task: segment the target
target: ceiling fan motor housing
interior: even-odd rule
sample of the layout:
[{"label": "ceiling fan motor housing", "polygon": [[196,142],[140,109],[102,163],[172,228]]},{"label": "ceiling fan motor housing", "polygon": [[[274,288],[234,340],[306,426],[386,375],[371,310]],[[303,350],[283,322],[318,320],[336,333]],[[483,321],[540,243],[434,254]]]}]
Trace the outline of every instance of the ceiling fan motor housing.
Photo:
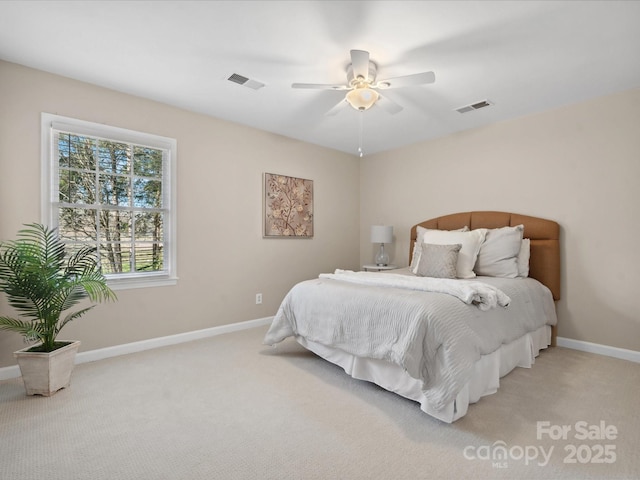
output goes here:
[{"label": "ceiling fan motor housing", "polygon": [[369,60],[368,76],[367,78],[360,80],[354,76],[353,67],[351,63],[347,68],[347,78],[349,85],[354,87],[361,83],[371,84],[375,81],[377,73],[377,68],[376,64]]}]

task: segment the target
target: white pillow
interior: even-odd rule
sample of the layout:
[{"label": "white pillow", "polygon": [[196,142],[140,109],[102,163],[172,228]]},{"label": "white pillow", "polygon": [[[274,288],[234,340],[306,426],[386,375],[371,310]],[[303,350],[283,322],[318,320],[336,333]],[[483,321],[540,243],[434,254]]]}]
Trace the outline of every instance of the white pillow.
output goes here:
[{"label": "white pillow", "polygon": [[[456,273],[457,278],[475,278],[474,268],[480,247],[485,237],[487,229],[475,229],[475,230],[463,232],[439,230],[427,230],[423,236],[423,243],[442,245],[462,244],[462,246],[458,254]],[[415,275],[417,270],[412,270]]]},{"label": "white pillow", "polygon": [[519,224],[518,226],[497,228],[488,230],[484,241],[480,248],[474,270],[477,275],[508,278],[516,278],[518,274],[517,258],[521,248],[524,226]]},{"label": "white pillow", "polygon": [[530,247],[530,239],[524,238],[521,243],[521,247],[517,259],[518,277],[528,277],[529,273]]},{"label": "white pillow", "polygon": [[[421,249],[417,247],[420,246],[425,242],[423,240],[425,232],[430,231],[441,231],[439,230],[428,229],[417,225],[416,243],[415,241],[412,255],[412,259],[410,265],[411,270],[416,273],[420,259]],[[469,231],[469,227],[465,225],[462,229],[452,230],[454,232],[464,232]]]}]

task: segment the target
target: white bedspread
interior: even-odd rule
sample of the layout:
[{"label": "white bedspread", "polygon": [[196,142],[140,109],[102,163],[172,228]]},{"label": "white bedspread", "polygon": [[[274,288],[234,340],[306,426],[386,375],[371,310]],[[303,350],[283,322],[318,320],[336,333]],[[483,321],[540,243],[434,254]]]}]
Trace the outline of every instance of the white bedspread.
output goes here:
[{"label": "white bedspread", "polygon": [[351,282],[366,285],[392,287],[448,294],[452,295],[467,304],[477,305],[480,309],[485,310],[498,306],[505,307],[509,304],[510,298],[499,289],[494,286],[479,281],[442,278],[424,277],[402,274],[395,274],[383,272],[359,272],[337,269],[334,274],[321,274],[318,278],[326,278]]},{"label": "white bedspread", "polygon": [[412,377],[422,381],[424,394],[432,407],[438,410],[451,402],[470,377],[474,364],[481,356],[495,351],[503,344],[511,341],[546,324],[556,324],[555,307],[549,290],[534,279],[504,279],[479,277],[475,280],[500,290],[511,300],[508,307],[483,310],[468,304],[449,294],[388,286],[374,286],[339,280],[331,276],[324,275],[320,278],[302,282],[293,287],[283,301],[264,340],[265,344],[274,345],[291,336],[299,337],[361,357],[378,359],[390,362],[401,367]]}]

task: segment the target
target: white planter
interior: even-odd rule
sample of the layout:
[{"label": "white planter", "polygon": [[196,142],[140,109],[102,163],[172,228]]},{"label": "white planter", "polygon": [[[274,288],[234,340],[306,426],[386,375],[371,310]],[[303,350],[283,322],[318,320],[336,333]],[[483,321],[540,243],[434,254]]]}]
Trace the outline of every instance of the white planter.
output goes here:
[{"label": "white planter", "polygon": [[51,352],[28,352],[31,346],[14,353],[20,368],[27,395],[38,395],[49,396],[54,394],[59,390],[69,386],[71,374],[74,367],[74,362],[76,354],[80,345],[80,341],[76,341]]}]

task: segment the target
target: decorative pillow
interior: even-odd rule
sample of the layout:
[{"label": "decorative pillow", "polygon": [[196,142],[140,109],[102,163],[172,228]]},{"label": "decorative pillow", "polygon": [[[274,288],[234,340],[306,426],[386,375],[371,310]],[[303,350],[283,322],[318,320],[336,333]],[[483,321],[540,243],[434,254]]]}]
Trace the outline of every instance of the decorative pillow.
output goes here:
[{"label": "decorative pillow", "polygon": [[421,252],[416,275],[425,277],[446,278],[456,278],[456,271],[458,256],[460,250],[462,246],[461,244],[445,245],[439,245],[423,243],[421,246]]},{"label": "decorative pillow", "polygon": [[[413,272],[416,273],[417,267],[419,262],[421,249],[418,247],[423,244],[423,240],[425,232],[430,231],[439,231],[441,230],[427,229],[417,225],[417,238],[414,247],[410,267]],[[465,226],[460,229],[452,230],[454,232],[464,232],[469,231],[469,226]]]},{"label": "decorative pillow", "polygon": [[528,277],[529,273],[530,247],[530,239],[524,238],[521,243],[521,247],[517,259],[518,277]]},{"label": "decorative pillow", "polygon": [[[427,230],[423,236],[423,243],[443,245],[461,244],[462,246],[458,254],[456,273],[456,278],[474,278],[475,274],[473,270],[478,254],[481,245],[484,240],[487,229],[475,229],[475,230],[463,232],[439,230]],[[412,272],[417,273],[417,269]]]},{"label": "decorative pillow", "polygon": [[480,248],[474,270],[477,275],[510,278],[516,278],[518,274],[517,258],[521,247],[524,226],[522,225],[511,227],[506,227],[491,229],[487,231],[485,239]]}]

